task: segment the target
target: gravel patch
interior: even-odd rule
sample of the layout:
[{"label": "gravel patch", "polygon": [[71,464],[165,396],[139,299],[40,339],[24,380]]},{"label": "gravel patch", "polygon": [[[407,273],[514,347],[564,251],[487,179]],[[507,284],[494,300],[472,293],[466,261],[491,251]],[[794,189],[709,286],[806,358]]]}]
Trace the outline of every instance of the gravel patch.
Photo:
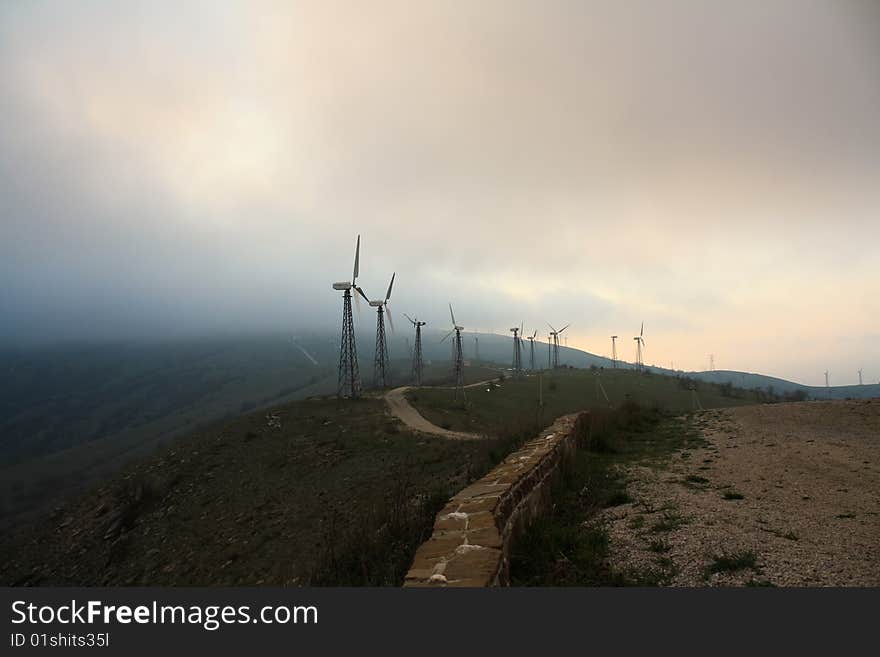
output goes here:
[{"label": "gravel patch", "polygon": [[880,586],[880,400],[871,400],[792,403],[743,407],[699,412],[689,420],[707,442],[706,447],[680,451],[661,466],[634,465],[626,470],[628,492],[634,502],[609,509],[605,514],[611,541],[612,566],[625,572],[653,573],[658,583],[674,586],[720,586],[766,584],[781,586]]}]

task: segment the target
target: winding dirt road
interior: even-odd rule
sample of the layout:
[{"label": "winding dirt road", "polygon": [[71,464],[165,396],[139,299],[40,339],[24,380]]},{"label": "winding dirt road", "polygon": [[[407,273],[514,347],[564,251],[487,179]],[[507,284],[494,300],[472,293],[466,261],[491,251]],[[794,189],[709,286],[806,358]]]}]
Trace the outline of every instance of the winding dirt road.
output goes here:
[{"label": "winding dirt road", "polygon": [[[430,422],[411,405],[406,398],[406,392],[410,390],[413,386],[401,386],[386,393],[385,399],[391,413],[409,427],[414,430],[419,432],[443,437],[456,440],[470,440],[483,439],[482,435],[463,432],[458,432],[442,428]],[[471,388],[485,385],[493,380],[485,380],[464,386],[464,388]]]}]

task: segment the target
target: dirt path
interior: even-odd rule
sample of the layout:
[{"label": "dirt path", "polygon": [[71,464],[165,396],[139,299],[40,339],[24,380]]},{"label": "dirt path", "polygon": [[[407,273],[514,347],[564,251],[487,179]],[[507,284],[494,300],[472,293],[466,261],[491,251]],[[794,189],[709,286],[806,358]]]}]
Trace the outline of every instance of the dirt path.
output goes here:
[{"label": "dirt path", "polygon": [[[477,434],[448,430],[431,423],[414,408],[408,401],[405,395],[413,386],[403,386],[391,390],[385,395],[385,399],[391,413],[409,427],[414,430],[424,433],[441,436],[449,439],[464,440],[482,439],[484,437]],[[485,385],[492,380],[487,380],[465,385],[465,389]]]},{"label": "dirt path", "polygon": [[[880,586],[880,400],[813,402],[755,406],[700,412],[693,423],[707,441],[706,447],[678,453],[667,466],[659,469],[639,465],[628,470],[628,494],[636,501],[606,511],[615,568],[666,571],[665,583],[680,586],[733,585],[764,582],[779,586]],[[717,560],[722,555],[745,558],[733,563]]]}]

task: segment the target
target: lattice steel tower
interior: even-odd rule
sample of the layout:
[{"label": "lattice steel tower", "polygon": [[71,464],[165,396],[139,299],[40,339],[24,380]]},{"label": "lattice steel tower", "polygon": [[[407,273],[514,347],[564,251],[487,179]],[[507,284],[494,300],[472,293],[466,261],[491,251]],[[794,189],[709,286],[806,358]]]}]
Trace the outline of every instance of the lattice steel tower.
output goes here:
[{"label": "lattice steel tower", "polygon": [[344,292],[343,321],[339,362],[337,396],[344,397],[357,398],[361,391],[361,386],[358,368],[358,363],[351,302],[351,292],[349,288]]},{"label": "lattice steel tower", "polygon": [[376,348],[374,358],[374,372],[373,383],[375,388],[383,389],[389,385],[391,381],[390,372],[390,359],[385,335],[385,331],[382,306],[379,306],[377,315]]},{"label": "lattice steel tower", "polygon": [[522,368],[521,359],[521,341],[519,335],[522,327],[514,327],[509,329],[513,334],[513,357],[512,368],[515,376],[520,376]]},{"label": "lattice steel tower", "polygon": [[333,283],[333,289],[343,291],[343,313],[338,375],[337,397],[357,398],[361,391],[354,326],[351,303],[351,290],[355,289],[363,296],[363,292],[355,285],[359,270],[359,251],[360,237],[358,235],[352,281]]},{"label": "lattice steel tower", "polygon": [[458,400],[460,394],[463,399],[466,399],[464,388],[463,365],[463,353],[460,329],[456,328],[455,332],[454,347],[454,361],[453,374],[455,390],[455,399]]},{"label": "lattice steel tower", "polygon": [[636,369],[640,372],[644,370],[643,355],[643,348],[645,345],[644,336],[644,323],[642,322],[640,331],[640,335],[633,338],[636,343]]},{"label": "lattice steel tower", "polygon": [[458,400],[460,395],[465,400],[463,369],[463,353],[461,335],[463,327],[456,324],[452,307],[450,303],[450,313],[452,321],[452,329],[441,341],[441,343],[454,334],[452,359],[453,363],[454,399]]},{"label": "lattice steel tower", "polygon": [[404,313],[404,316],[411,322],[415,329],[415,341],[412,356],[412,379],[418,387],[422,385],[422,373],[423,365],[421,339],[421,327],[427,324],[426,322],[411,318]]},{"label": "lattice steel tower", "polygon": [[537,329],[532,336],[526,336],[530,344],[530,363],[529,370],[534,372],[535,368],[535,350],[534,341],[537,334]]},{"label": "lattice steel tower", "polygon": [[554,370],[559,367],[559,335],[566,330],[570,325],[569,323],[561,329],[557,331],[553,326],[548,324],[552,330],[550,334],[553,341],[552,348],[552,361],[551,366]]},{"label": "lattice steel tower", "polygon": [[391,330],[393,331],[393,321],[388,304],[391,296],[395,275],[393,274],[384,300],[369,300],[369,306],[377,308],[377,318],[376,345],[374,359],[374,387],[382,389],[391,384],[391,376],[390,357],[385,332],[384,317],[386,310]]}]

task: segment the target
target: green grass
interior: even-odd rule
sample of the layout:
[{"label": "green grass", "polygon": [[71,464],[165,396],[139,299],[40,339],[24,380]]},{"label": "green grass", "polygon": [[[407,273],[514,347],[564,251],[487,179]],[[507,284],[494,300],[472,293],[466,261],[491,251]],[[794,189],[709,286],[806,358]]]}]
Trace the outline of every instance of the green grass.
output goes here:
[{"label": "green grass", "polygon": [[[656,374],[642,375],[630,370],[604,370],[598,375],[610,399],[609,404],[596,388],[596,372],[588,370],[562,369],[552,373],[534,374],[517,379],[507,377],[497,385],[467,389],[467,406],[454,402],[451,391],[422,389],[411,394],[410,400],[420,413],[435,424],[447,423],[452,430],[492,434],[496,429],[499,418],[522,421],[534,419],[544,427],[561,415],[587,409],[606,411],[632,401],[646,408],[658,407],[673,415],[693,411],[690,391],[681,387],[675,378]],[[712,384],[701,384],[699,394],[703,408],[716,408],[755,403],[755,396],[727,397],[721,394],[720,387]],[[544,409],[538,409],[539,382],[543,391]]]}]

